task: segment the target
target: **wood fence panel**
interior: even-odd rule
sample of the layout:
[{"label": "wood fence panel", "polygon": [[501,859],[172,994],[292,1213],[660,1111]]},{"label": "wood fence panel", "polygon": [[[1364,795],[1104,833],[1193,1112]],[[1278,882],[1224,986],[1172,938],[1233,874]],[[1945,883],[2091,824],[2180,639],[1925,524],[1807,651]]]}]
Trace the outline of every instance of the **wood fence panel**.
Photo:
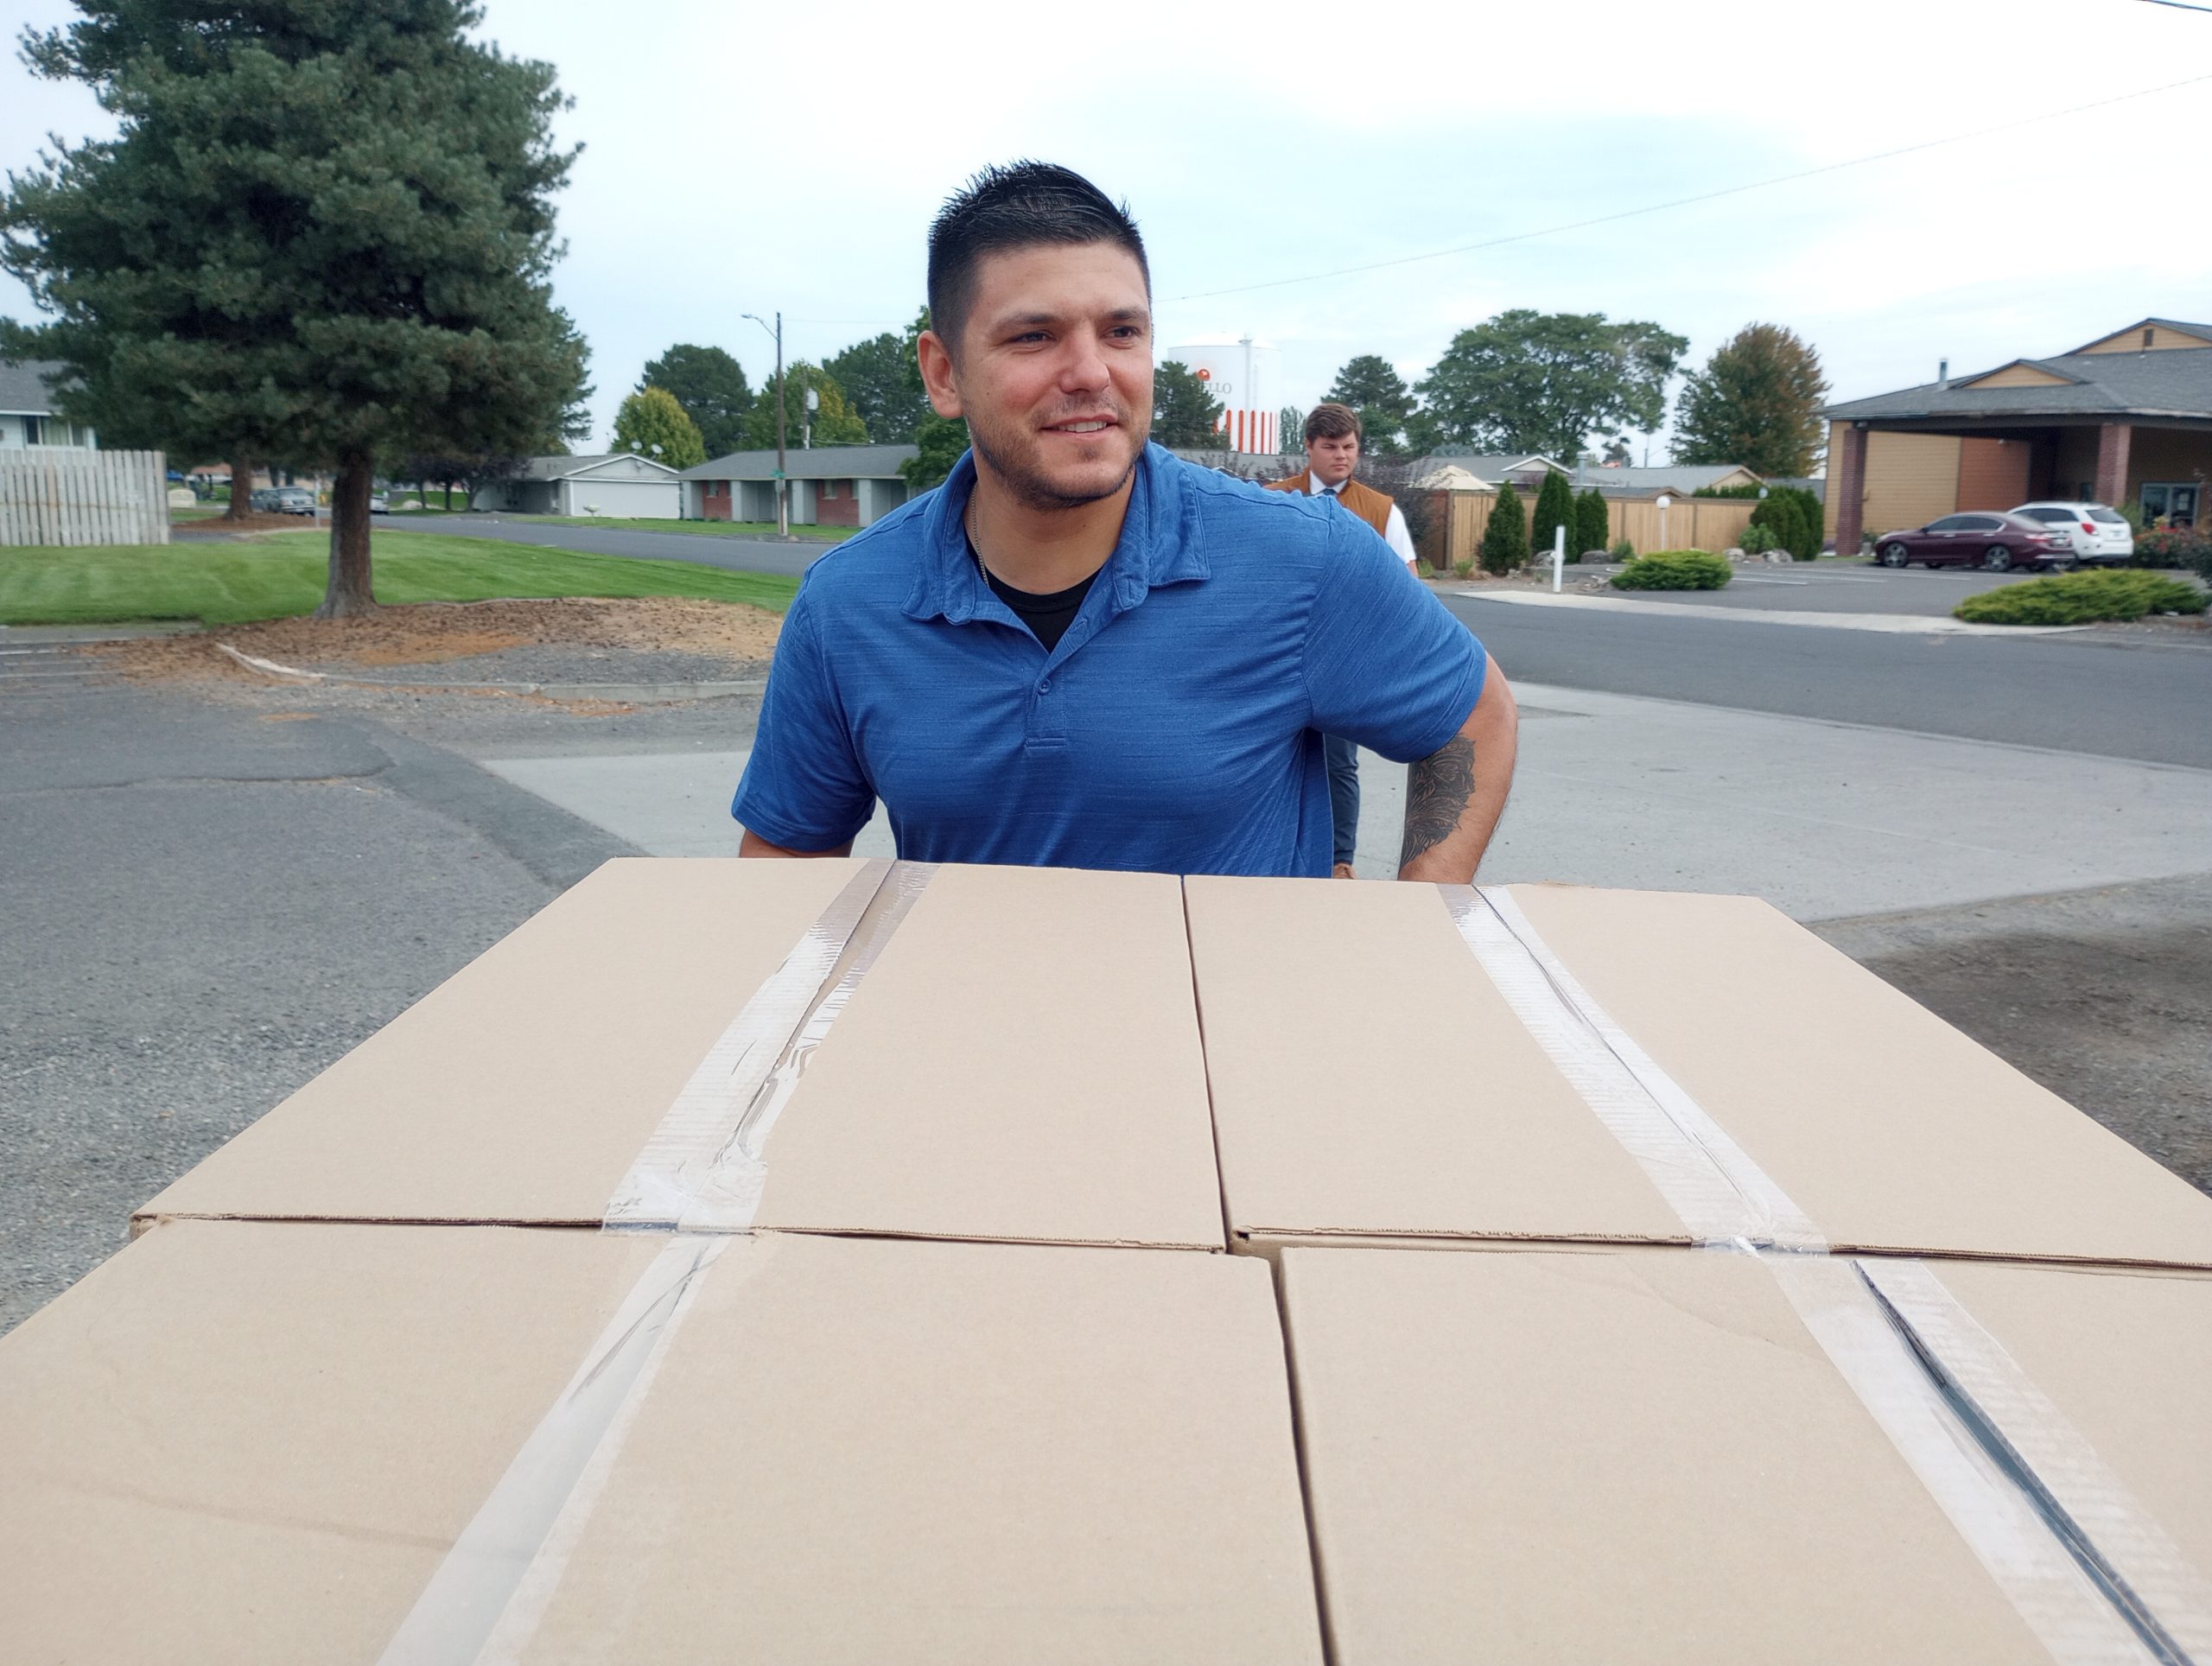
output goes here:
[{"label": "wood fence panel", "polygon": [[[1756,500],[1675,497],[1665,513],[1663,542],[1661,513],[1654,499],[1607,499],[1609,545],[1625,537],[1639,555],[1666,548],[1698,548],[1719,553],[1738,544],[1756,505]],[[1445,529],[1444,553],[1450,566],[1478,559],[1479,544],[1497,499],[1488,491],[1454,491],[1438,494],[1448,500],[1449,509],[1437,518]],[[1532,506],[1524,493],[1524,509]]]},{"label": "wood fence panel", "polygon": [[56,545],[74,547],[119,544],[167,544],[169,541],[164,455],[157,451],[98,451],[86,448],[41,447],[0,452],[0,546]]}]

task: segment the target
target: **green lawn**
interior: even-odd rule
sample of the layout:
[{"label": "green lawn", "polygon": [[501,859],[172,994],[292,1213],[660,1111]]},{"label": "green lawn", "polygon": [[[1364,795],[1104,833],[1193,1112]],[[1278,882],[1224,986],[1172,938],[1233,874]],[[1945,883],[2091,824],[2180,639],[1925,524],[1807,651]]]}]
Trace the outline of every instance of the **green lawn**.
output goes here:
[{"label": "green lawn", "polygon": [[[101,623],[193,618],[212,626],[308,614],[318,605],[325,588],[328,534],[300,531],[233,543],[183,543],[164,546],[0,547],[0,623],[14,625]],[[543,597],[683,597],[748,603],[781,613],[797,591],[795,576],[733,572],[679,562],[608,556],[430,533],[378,531],[372,543],[374,593],[385,603]]]}]

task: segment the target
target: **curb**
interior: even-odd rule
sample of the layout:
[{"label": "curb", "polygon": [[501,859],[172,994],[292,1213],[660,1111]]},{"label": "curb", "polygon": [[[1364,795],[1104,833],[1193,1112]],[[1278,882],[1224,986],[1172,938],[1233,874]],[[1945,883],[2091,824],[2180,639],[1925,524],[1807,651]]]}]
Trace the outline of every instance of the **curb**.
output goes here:
[{"label": "curb", "polygon": [[568,699],[591,699],[622,703],[658,703],[723,697],[765,690],[766,679],[664,684],[556,684],[516,682],[414,682],[340,676],[296,668],[243,652],[228,643],[218,643],[219,650],[245,669],[281,681],[321,684],[392,691],[497,693]]}]

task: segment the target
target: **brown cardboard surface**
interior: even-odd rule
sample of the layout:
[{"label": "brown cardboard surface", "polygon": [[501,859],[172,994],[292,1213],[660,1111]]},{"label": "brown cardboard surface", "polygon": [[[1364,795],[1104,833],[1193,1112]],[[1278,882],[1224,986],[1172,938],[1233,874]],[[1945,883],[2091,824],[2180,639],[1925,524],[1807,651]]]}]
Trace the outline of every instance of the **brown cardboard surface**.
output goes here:
[{"label": "brown cardboard surface", "polygon": [[0,1657],[13,1662],[374,1661],[456,1536],[658,1247],[647,1240],[601,1234],[184,1222],[154,1229],[0,1341]]},{"label": "brown cardboard surface", "polygon": [[2212,1277],[1983,1263],[1932,1263],[1940,1281],[2015,1361],[2203,1575],[2212,1579]]},{"label": "brown cardboard surface", "polygon": [[882,1230],[945,1237],[1222,1247],[1224,1234],[1179,881],[1152,874],[941,866],[852,997],[777,1123],[768,1148],[769,1180],[757,1222],[763,1228]]},{"label": "brown cardboard surface", "polygon": [[1797,1203],[1837,1249],[1897,1249],[1948,1254],[2212,1266],[2212,1200],[1769,906],[1754,899],[1524,885],[1510,888],[1529,919],[1586,989]]},{"label": "brown cardboard surface", "polygon": [[1474,1659],[1665,1662],[2039,1663],[2050,1659],[1803,1326],[1769,1272],[1751,1258],[1700,1253],[1458,1255],[1294,1248],[1283,1252],[1288,1331],[1324,1599],[1338,1666],[1404,1666]]},{"label": "brown cardboard surface", "polygon": [[734,859],[623,859],[609,862],[142,1207],[139,1215],[594,1224],[603,1218],[611,1192],[703,1054],[862,864],[855,861],[742,862]]},{"label": "brown cardboard surface", "polygon": [[[1220,1256],[766,1236],[725,1241],[645,1387],[605,1447],[603,1485],[570,1494],[574,1533],[539,1569],[552,1594],[523,1636],[525,1658],[746,1662],[1319,1662],[1319,1643],[1274,1308],[1264,1266]],[[0,1658],[116,1661],[374,1660],[396,1633],[666,1241],[638,1235],[499,1229],[177,1222],[158,1226],[0,1343]]]},{"label": "brown cardboard surface", "polygon": [[1560,1236],[1687,1242],[1681,1220],[1524,1030],[1464,944],[1433,887],[1192,876],[1185,893],[1230,1224],[1240,1237],[1306,1234]]},{"label": "brown cardboard surface", "polygon": [[704,1283],[522,1659],[539,1663],[646,1658],[776,1663],[1198,1662],[1278,1666],[1321,1658],[1278,1332],[1266,1268],[1249,1260],[1135,1251],[763,1237],[736,1243]]},{"label": "brown cardboard surface", "polygon": [[[1509,893],[1587,993],[1703,1108],[1837,1249],[2212,1268],[2212,1201],[1770,907],[1752,899],[1516,886]],[[1238,1245],[1266,1251],[1286,1241],[1687,1243],[1683,1222],[1523,1027],[1464,941],[1435,887],[1192,877],[1186,899],[1229,1225]]]},{"label": "brown cardboard surface", "polygon": [[[760,1225],[800,1230],[1221,1248],[1224,1235],[1179,892],[1174,879],[1152,874],[940,868],[813,1055],[769,1138]],[[702,1056],[861,864],[667,859],[611,862],[145,1205],[139,1216],[593,1224]]]}]

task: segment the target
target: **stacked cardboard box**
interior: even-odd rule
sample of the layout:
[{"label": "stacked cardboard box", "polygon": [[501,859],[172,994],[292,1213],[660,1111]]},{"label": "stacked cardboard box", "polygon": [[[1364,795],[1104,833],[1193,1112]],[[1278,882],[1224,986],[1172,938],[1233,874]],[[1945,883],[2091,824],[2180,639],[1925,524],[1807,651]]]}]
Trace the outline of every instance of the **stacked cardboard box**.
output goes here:
[{"label": "stacked cardboard box", "polygon": [[133,1245],[0,1345],[0,1657],[1318,1662],[1598,1659],[2212,1660],[2211,1203],[1764,906],[1745,900],[1518,887],[1505,891],[825,862],[612,863],[145,1206]]}]

